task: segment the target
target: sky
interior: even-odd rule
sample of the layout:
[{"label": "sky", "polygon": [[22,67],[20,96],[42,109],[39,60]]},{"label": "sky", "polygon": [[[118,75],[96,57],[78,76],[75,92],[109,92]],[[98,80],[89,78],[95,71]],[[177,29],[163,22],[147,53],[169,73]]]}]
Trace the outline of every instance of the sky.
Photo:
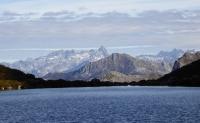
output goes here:
[{"label": "sky", "polygon": [[4,61],[7,62],[24,59],[31,57],[37,57],[59,49],[84,49],[97,48],[103,45],[111,52],[121,52],[133,55],[146,54],[154,54],[162,50],[170,50],[174,48],[183,49],[199,49],[200,43],[200,9],[200,0],[122,0],[0,0],[0,62]]}]

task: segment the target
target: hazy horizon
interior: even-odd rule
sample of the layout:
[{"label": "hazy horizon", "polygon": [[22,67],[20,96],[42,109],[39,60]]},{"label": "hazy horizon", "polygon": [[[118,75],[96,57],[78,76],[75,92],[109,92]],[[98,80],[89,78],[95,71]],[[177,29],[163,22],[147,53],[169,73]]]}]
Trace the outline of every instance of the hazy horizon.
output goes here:
[{"label": "hazy horizon", "polygon": [[[170,52],[174,50],[182,50],[186,52],[187,51],[191,51],[195,50],[196,51],[200,51],[197,49],[179,49],[175,48],[171,49],[159,50],[160,51],[154,50],[156,51],[149,53],[151,52],[144,52],[146,48],[156,48],[152,46],[142,46],[143,48],[136,46],[129,46],[111,47],[105,47],[102,45],[98,47],[82,48],[70,48],[52,49],[43,49],[45,48],[39,49],[4,49],[0,49],[1,52],[9,52],[12,54],[10,60],[8,59],[0,59],[0,62],[5,63],[3,62],[10,63],[17,62],[22,60],[22,61],[30,59],[33,59],[41,57],[46,56],[54,52],[61,51],[73,51],[71,50],[78,51],[82,51],[97,50],[101,47],[103,46],[107,50],[110,55],[114,53],[128,54],[129,55],[133,56],[133,57],[145,55],[156,55],[163,51],[166,52]],[[12,55],[16,56],[17,55],[16,54],[21,53],[20,52],[25,54],[19,54],[21,55],[16,57],[17,58],[13,58],[12,59]],[[17,53],[15,54],[13,54],[13,53]],[[135,51],[137,52],[134,52]],[[132,52],[134,53],[131,53]]]}]

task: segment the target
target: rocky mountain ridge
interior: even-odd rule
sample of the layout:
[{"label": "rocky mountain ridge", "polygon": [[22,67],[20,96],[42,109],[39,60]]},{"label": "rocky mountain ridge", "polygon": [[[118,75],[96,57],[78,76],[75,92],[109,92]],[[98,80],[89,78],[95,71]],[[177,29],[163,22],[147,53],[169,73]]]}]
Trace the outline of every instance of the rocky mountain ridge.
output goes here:
[{"label": "rocky mountain ridge", "polygon": [[[58,76],[78,70],[84,66],[91,63],[105,58],[109,56],[109,54],[106,48],[102,46],[97,50],[86,50],[80,51],[70,50],[64,51],[66,50],[56,51],[51,53],[46,56],[39,57],[34,59],[30,59],[23,61],[19,61],[11,64],[5,63],[6,66],[20,70],[26,73],[32,74],[36,76],[37,77],[42,77],[46,79],[59,79],[65,78],[61,76],[60,78]],[[141,61],[141,65],[144,62],[151,64],[152,64],[153,69],[155,69],[159,71],[155,72],[154,76],[158,77],[158,73],[160,77],[161,76],[170,72],[171,72],[174,63],[182,54],[183,56],[184,51],[176,49],[175,49],[171,51],[161,51],[156,55],[142,55],[134,57],[137,61]],[[139,76],[134,74],[132,75],[127,74],[128,72],[126,68],[125,71],[127,72],[116,71],[112,71],[112,69],[108,71],[104,71],[97,77],[102,80],[117,81],[117,77],[119,82],[120,81],[122,80],[127,81],[131,81],[135,80],[138,81],[142,79],[143,79],[156,78],[154,77],[150,77],[148,73],[148,75]],[[83,78],[81,77],[76,79],[82,79],[86,80],[91,79],[96,77],[96,75],[92,76],[94,77],[87,78]],[[46,77],[51,75],[55,77],[55,78],[50,77]],[[106,79],[111,76],[112,74],[112,79]],[[121,77],[124,79],[119,79]],[[102,68],[97,68],[100,69],[104,69]],[[115,66],[116,68],[119,66]],[[143,73],[145,73],[144,70]],[[108,67],[110,66],[105,66]],[[142,68],[145,69],[147,68]]]},{"label": "rocky mountain ridge", "polygon": [[3,64],[11,68],[17,69],[23,71],[23,72],[35,75],[37,77],[42,77],[47,74],[52,73],[67,72],[72,71],[81,67],[90,62],[93,62],[99,60],[108,56],[109,54],[107,50],[102,46],[99,49],[95,50],[85,50],[81,51],[69,50],[64,50],[56,51],[51,53],[46,56],[39,57],[34,59],[30,59],[23,61],[18,61],[14,63],[8,64],[9,63]]},{"label": "rocky mountain ridge", "polygon": [[[87,64],[79,69],[72,72],[67,73],[63,73],[49,74],[45,76],[45,79],[50,79],[57,80],[55,79],[74,80],[90,80],[94,78],[100,79],[101,81],[103,80],[107,80],[112,81],[116,80],[115,76],[111,78],[113,79],[104,78],[104,77],[108,77],[109,74],[116,73],[113,75],[115,75],[123,77],[126,78],[124,80],[120,79],[121,82],[130,81],[137,81],[152,78],[150,79],[155,79],[171,71],[167,70],[164,63],[162,63],[158,64],[158,63],[146,61],[144,60],[138,59],[126,54],[113,53],[113,54],[105,58],[98,61]],[[129,77],[127,78],[124,77]]]},{"label": "rocky mountain ridge", "polygon": [[200,60],[200,51],[194,52],[196,51],[189,51],[187,52],[180,58],[176,61],[173,67],[173,71],[177,70],[178,69],[182,68],[182,67],[192,63],[193,62],[198,61],[196,60]]}]

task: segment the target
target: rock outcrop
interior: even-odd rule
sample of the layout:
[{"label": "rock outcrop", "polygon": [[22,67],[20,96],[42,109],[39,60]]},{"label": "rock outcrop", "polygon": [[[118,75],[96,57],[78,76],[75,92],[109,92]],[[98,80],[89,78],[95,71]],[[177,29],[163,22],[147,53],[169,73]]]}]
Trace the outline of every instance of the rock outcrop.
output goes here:
[{"label": "rock outcrop", "polygon": [[173,67],[173,71],[174,71],[181,68],[182,67],[189,64],[198,60],[200,60],[200,52],[193,52],[195,51],[191,52],[187,51],[189,52],[187,52],[180,58],[176,61]]}]

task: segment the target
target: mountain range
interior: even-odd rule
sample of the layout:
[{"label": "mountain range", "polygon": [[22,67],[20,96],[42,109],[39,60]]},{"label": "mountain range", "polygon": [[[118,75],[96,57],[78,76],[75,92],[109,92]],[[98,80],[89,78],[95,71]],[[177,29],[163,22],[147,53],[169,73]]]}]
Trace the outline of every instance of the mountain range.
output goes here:
[{"label": "mountain range", "polygon": [[156,80],[146,80],[148,81],[143,80],[139,82],[139,85],[145,85],[168,86],[191,86],[195,87],[196,86],[200,86],[200,70],[199,72],[200,66],[200,52],[198,51],[187,51],[184,55],[175,61],[172,72],[169,73],[163,76]]},{"label": "mountain range", "polygon": [[[156,75],[152,76],[154,75],[151,75],[152,78],[157,77],[158,77],[167,71],[164,70],[166,69],[162,69],[162,64],[160,64],[160,66],[151,62],[145,62],[147,61],[137,59],[129,55],[125,54],[124,54],[115,53],[105,58],[95,62],[91,62],[88,64],[87,64],[79,69],[72,72],[66,73],[64,73],[50,74],[44,77],[47,79],[53,79],[76,80],[86,80],[88,81],[93,79],[94,78],[100,79],[102,81],[105,79],[111,81],[115,81],[111,79],[115,77],[115,76],[110,77],[110,80],[107,76],[107,78],[104,78],[109,74],[113,74],[111,73],[115,72],[115,75],[120,75],[117,73],[123,74],[128,76],[134,75],[133,79],[129,80],[130,81],[134,81],[138,80],[145,79],[147,75],[154,74]],[[119,80],[124,83],[124,79],[123,81]]]},{"label": "mountain range", "polygon": [[173,67],[175,61],[182,56],[182,55],[186,52],[180,49],[174,49],[171,51],[160,51],[158,54],[154,55],[143,55],[137,56],[137,58],[149,61],[161,63],[162,62],[167,63],[171,70],[171,67]]},{"label": "mountain range", "polygon": [[[39,57],[34,59],[30,59],[23,61],[18,61],[14,63],[9,64],[9,63],[3,64],[11,68],[14,68],[23,71],[23,72],[35,75],[37,77],[41,77],[45,79],[50,79],[57,80],[55,79],[74,80],[90,80],[94,78],[98,78],[102,81],[128,82],[135,81],[139,81],[145,79],[155,79],[168,73],[172,70],[174,62],[180,57],[184,54],[184,51],[176,49],[167,52],[163,50],[156,55],[142,55],[134,57],[126,54],[121,54],[115,53],[110,55],[105,47],[102,46],[97,50],[78,51],[72,50],[68,51],[68,50],[64,51],[64,50],[52,52],[46,56]],[[130,63],[127,69],[126,65],[128,61]],[[131,71],[128,70],[131,68]]]},{"label": "mountain range", "polygon": [[[175,61],[179,57],[183,54],[183,50],[174,50],[171,52],[162,52],[155,56],[143,56],[132,57],[131,55],[115,53],[107,57],[102,59],[95,62],[91,62],[76,70],[68,73],[52,73],[48,74],[43,78],[47,79],[54,80],[60,79],[69,80],[86,80],[88,81],[94,78],[96,78],[102,81],[123,82],[128,82],[144,80],[152,79],[156,79],[170,72],[171,72],[173,66],[171,62]],[[163,54],[163,56],[160,55]]]},{"label": "mountain range", "polygon": [[[132,76],[134,79],[138,76],[143,78],[148,75],[155,78],[155,73],[158,73],[158,70],[151,66],[149,62],[139,60],[133,57],[126,54],[119,54],[117,53],[95,62],[91,62],[90,65],[86,65],[79,69],[74,72],[69,72],[79,77],[81,75],[85,76],[89,75],[93,76],[98,75],[102,75],[97,72],[101,71],[104,73],[108,72],[110,74],[106,74],[106,82],[101,81],[97,79],[94,79],[90,81],[74,81],[54,80],[56,81],[50,80],[46,81],[42,79],[38,78],[31,74],[26,74],[18,70],[9,68],[2,65],[0,65],[0,90],[11,89],[17,89],[26,88],[24,89],[33,88],[44,88],[77,87],[111,86],[130,85],[134,85],[157,86],[191,86],[195,87],[200,86],[200,70],[199,72],[200,65],[200,61],[199,52],[186,52],[183,56],[176,61],[188,63],[157,79],[151,80],[144,80],[136,82],[127,83]],[[114,80],[112,76],[115,76],[116,80],[124,81],[125,78],[127,81],[123,83],[112,83],[115,81],[108,81],[110,80]],[[150,73],[155,69],[154,76]],[[187,59],[186,62],[181,59]],[[63,75],[65,77],[69,73]],[[68,77],[73,77],[72,75]],[[177,64],[175,63],[174,67]],[[99,69],[92,69],[97,68]],[[145,72],[145,74],[142,73]]]},{"label": "mountain range", "polygon": [[8,67],[20,70],[26,73],[32,74],[36,76],[37,77],[42,77],[46,75],[47,74],[52,73],[69,72],[79,68],[88,63],[96,61],[106,57],[109,55],[106,49],[102,46],[97,50],[89,50],[84,51],[70,50],[64,50],[56,51],[51,53],[46,56],[39,57],[34,59],[30,59],[22,61],[18,61],[13,63],[3,63],[3,65],[8,66]]},{"label": "mountain range", "polygon": [[12,69],[8,67],[1,65],[0,66],[0,91],[6,90],[27,89],[46,88],[51,88],[76,87],[90,87],[109,86],[123,86],[128,84],[126,83],[118,83],[104,82],[100,82],[100,81],[95,79],[91,81],[73,81],[55,80],[56,81],[50,80],[44,80],[40,78],[35,78],[35,76],[31,74],[26,74],[23,72],[16,69]]}]

